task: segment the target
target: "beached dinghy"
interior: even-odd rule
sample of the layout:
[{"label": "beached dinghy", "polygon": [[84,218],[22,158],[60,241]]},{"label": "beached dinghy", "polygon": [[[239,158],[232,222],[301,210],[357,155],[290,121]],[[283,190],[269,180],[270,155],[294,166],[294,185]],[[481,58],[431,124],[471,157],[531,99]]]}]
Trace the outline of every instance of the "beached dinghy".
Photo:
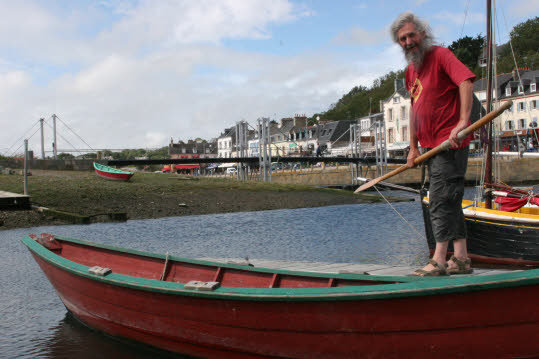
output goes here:
[{"label": "beached dinghy", "polygon": [[104,165],[94,162],[93,164],[96,174],[99,176],[109,180],[128,181],[132,177],[134,173],[117,169]]},{"label": "beached dinghy", "polygon": [[494,275],[433,278],[372,276],[374,275],[312,273],[256,268],[249,266],[217,263],[148,253],[49,235],[25,236],[22,240],[50,281],[68,310],[87,325],[111,335],[138,341],[166,350],[198,357],[219,358],[367,358],[424,357],[534,357],[539,355],[539,312],[537,305],[539,294],[539,270],[517,271]]}]

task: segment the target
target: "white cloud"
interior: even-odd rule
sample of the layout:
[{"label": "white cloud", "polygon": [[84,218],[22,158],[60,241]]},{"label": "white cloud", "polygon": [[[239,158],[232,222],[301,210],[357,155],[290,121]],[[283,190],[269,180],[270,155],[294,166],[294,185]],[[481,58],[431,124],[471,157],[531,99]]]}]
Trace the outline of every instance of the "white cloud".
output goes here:
[{"label": "white cloud", "polygon": [[505,8],[505,12],[508,8],[509,14],[513,17],[522,17],[531,18],[539,13],[539,1],[519,0],[514,0],[509,2],[508,1],[509,5],[503,4],[502,7]]},{"label": "white cloud", "polygon": [[485,22],[485,14],[481,13],[473,12],[467,12],[466,14],[463,12],[458,12],[442,11],[444,12],[439,12],[433,15],[432,17],[437,20],[442,22],[451,23],[460,27],[465,26],[471,24],[480,24]]},{"label": "white cloud", "polygon": [[[0,25],[0,126],[10,131],[0,131],[0,150],[23,133],[42,116],[49,119],[54,112],[93,148],[159,147],[167,144],[170,138],[187,140],[196,137],[210,139],[239,120],[246,119],[252,123],[257,117],[266,116],[280,118],[296,113],[310,114],[325,110],[353,87],[359,85],[369,86],[375,78],[401,65],[402,55],[392,46],[342,58],[328,44],[328,51],[307,50],[294,56],[279,56],[244,50],[233,50],[225,47],[225,39],[261,39],[269,37],[274,25],[295,21],[304,16],[314,16],[315,12],[287,1],[186,1],[152,2],[143,0],[135,4],[123,1],[102,1],[88,11],[87,17],[82,16],[82,10],[49,9],[46,5],[37,5],[30,2],[10,2],[0,4],[0,12],[14,14],[7,25]],[[339,35],[343,43],[354,45],[384,43],[389,42],[389,35],[383,30],[372,32],[358,28]],[[58,139],[60,149],[70,149],[68,141],[78,148],[88,147],[61,124],[59,130],[65,138]],[[57,72],[36,84],[36,73],[48,73],[49,68]],[[26,29],[22,20],[27,12],[36,23]],[[39,148],[38,135],[31,138],[31,145],[35,151]],[[46,127],[45,142],[52,142],[50,129]],[[15,66],[18,58],[24,58],[24,64]],[[94,29],[88,24],[100,24]],[[14,38],[7,37],[8,29]],[[113,16],[106,12],[113,8]]]},{"label": "white cloud", "polygon": [[373,45],[383,43],[389,42],[389,33],[384,29],[373,31],[366,30],[357,26],[346,31],[339,34],[333,38],[332,42],[339,45]]}]

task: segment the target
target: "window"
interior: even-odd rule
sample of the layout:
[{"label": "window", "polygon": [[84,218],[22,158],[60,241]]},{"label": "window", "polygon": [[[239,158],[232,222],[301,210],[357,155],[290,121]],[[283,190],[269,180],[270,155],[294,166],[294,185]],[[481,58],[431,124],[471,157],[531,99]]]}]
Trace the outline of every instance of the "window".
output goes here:
[{"label": "window", "polygon": [[538,109],[537,108],[537,100],[534,100],[530,101],[530,110]]},{"label": "window", "polygon": [[186,153],[186,149],[184,146],[181,150],[181,151],[184,155]]},{"label": "window", "polygon": [[506,91],[505,92],[506,96],[511,96],[511,89],[510,87],[506,87]]},{"label": "window", "polygon": [[525,129],[526,127],[526,120],[524,119],[519,119],[518,122],[518,129]]},{"label": "window", "polygon": [[393,102],[394,103],[400,103],[400,97],[394,97]]},{"label": "window", "polygon": [[512,120],[507,120],[509,121],[506,121],[505,125],[505,129],[508,130],[512,130],[514,129],[513,122]]},{"label": "window", "polygon": [[530,86],[530,92],[536,92],[536,83],[531,83]]},{"label": "window", "polygon": [[401,130],[402,134],[402,141],[407,141],[408,139],[408,131],[407,126],[403,126]]},{"label": "window", "polygon": [[518,87],[518,94],[523,94],[524,92],[523,87],[524,86],[520,85]]},{"label": "window", "polygon": [[193,152],[192,150],[193,154],[195,154],[197,153],[197,148],[195,147],[193,147]]},{"label": "window", "polygon": [[525,111],[525,102],[519,102],[517,105],[517,112],[520,112]]},{"label": "window", "polygon": [[536,117],[535,116],[530,124],[530,128],[537,128],[538,126],[538,118]]},{"label": "window", "polygon": [[391,107],[388,111],[388,121],[391,122],[393,121],[393,110]]},{"label": "window", "polygon": [[401,108],[401,118],[404,122],[406,119],[406,108],[407,107],[403,106]]},{"label": "window", "polygon": [[389,143],[393,143],[394,141],[394,137],[393,128],[389,128],[391,129],[388,129],[388,141]]}]

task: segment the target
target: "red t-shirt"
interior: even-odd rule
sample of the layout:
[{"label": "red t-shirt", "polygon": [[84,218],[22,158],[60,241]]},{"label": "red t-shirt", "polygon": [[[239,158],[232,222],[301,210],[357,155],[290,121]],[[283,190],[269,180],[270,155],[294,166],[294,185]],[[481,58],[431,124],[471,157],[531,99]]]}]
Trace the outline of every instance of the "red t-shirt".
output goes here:
[{"label": "red t-shirt", "polygon": [[[473,81],[476,77],[465,65],[461,63],[449,49],[437,46],[433,46],[432,50],[425,55],[423,65],[418,71],[412,63],[408,66],[405,79],[407,89],[410,93],[412,106],[412,116],[410,120],[414,122],[416,134],[422,148],[433,148],[439,145],[449,137],[451,131],[460,120],[460,108],[459,85],[464,81],[469,79]],[[467,146],[474,135],[470,135],[462,142],[460,149]]]}]

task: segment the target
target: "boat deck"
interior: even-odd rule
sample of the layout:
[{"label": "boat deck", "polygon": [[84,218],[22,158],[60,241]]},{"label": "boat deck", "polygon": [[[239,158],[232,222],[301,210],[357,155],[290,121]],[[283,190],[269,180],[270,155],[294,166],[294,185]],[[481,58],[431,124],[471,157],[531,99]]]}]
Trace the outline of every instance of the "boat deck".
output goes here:
[{"label": "boat deck", "polygon": [[11,209],[30,209],[30,197],[27,195],[23,195],[4,191],[0,191],[0,210]]},{"label": "boat deck", "polygon": [[[241,264],[246,265],[250,263],[256,268],[262,268],[323,273],[342,273],[365,274],[381,276],[404,276],[419,268],[418,267],[400,266],[377,264],[343,263],[321,262],[293,261],[277,260],[249,259],[248,262],[244,259],[236,258],[217,258],[203,257],[196,259],[225,263]],[[472,274],[458,276],[479,276],[499,274],[514,271],[510,269],[499,269],[475,268]]]}]

